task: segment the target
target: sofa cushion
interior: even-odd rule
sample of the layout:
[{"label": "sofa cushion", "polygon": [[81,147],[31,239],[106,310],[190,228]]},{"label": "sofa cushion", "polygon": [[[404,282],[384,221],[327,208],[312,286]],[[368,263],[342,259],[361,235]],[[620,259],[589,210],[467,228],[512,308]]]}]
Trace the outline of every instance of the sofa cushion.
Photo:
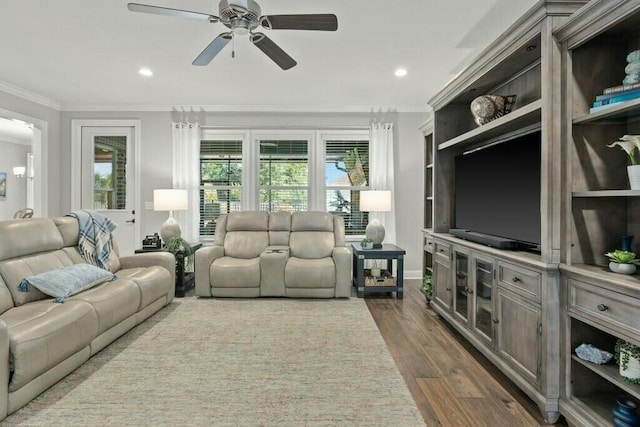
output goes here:
[{"label": "sofa cushion", "polygon": [[235,258],[226,256],[216,259],[211,265],[210,271],[211,285],[214,287],[233,287],[237,288],[250,287],[259,287],[260,283],[260,258],[245,259]]},{"label": "sofa cushion", "polygon": [[289,238],[291,227],[291,213],[286,211],[272,212],[269,217],[269,242],[271,246],[277,245],[288,246],[289,244]]},{"label": "sofa cushion", "polygon": [[291,222],[291,231],[319,231],[334,232],[334,222],[333,215],[329,213],[317,211],[310,211],[306,212],[296,212],[292,213]]},{"label": "sofa cushion", "polygon": [[135,283],[128,279],[119,278],[113,281],[107,282],[71,297],[67,301],[84,301],[90,304],[94,309],[98,317],[98,335],[104,332],[123,320],[136,313],[140,304],[140,292],[138,287]]},{"label": "sofa cushion", "polygon": [[96,312],[91,305],[83,301],[70,301],[60,304],[53,304],[49,301],[40,301],[13,308],[0,315],[0,319],[7,323],[10,345],[10,369],[12,373],[9,390],[14,391],[20,388],[34,378],[48,370],[88,345],[97,336],[98,326],[98,318]]},{"label": "sofa cushion", "polygon": [[35,288],[31,288],[28,292],[23,292],[19,291],[18,287],[24,278],[42,273],[48,271],[68,266],[73,265],[72,261],[66,253],[62,250],[52,251],[10,260],[0,261],[0,274],[12,295],[15,305],[19,306],[32,301],[47,299],[50,297]]},{"label": "sofa cushion", "polygon": [[63,247],[63,239],[53,220],[46,218],[32,218],[28,219],[24,219],[4,221],[0,222],[0,260],[4,260],[42,252],[52,251]]},{"label": "sofa cushion", "polygon": [[140,297],[137,311],[142,310],[150,304],[167,295],[172,287],[171,279],[171,275],[166,268],[159,266],[152,266],[144,268],[136,268],[124,269],[117,272],[118,277],[128,279],[135,283],[139,289]]},{"label": "sofa cushion", "polygon": [[332,258],[310,259],[306,259],[290,257],[285,268],[285,284],[287,288],[333,288],[336,284],[336,269]]},{"label": "sofa cushion", "polygon": [[236,258],[252,259],[257,257],[269,246],[269,239],[267,231],[227,231],[224,243],[225,255]]},{"label": "sofa cushion", "polygon": [[31,286],[35,287],[44,293],[55,298],[57,302],[63,302],[65,298],[91,288],[105,282],[115,280],[115,275],[109,271],[87,264],[77,264],[52,270],[35,275],[29,276],[22,280],[19,286],[20,291],[27,292]]},{"label": "sofa cushion", "polygon": [[335,246],[335,237],[333,232],[305,231],[300,231],[296,232],[292,232],[290,236],[290,248],[291,256],[308,259],[314,259],[330,257]]},{"label": "sofa cushion", "polygon": [[226,232],[235,231],[268,231],[269,215],[266,211],[250,211],[246,212],[235,212],[228,214],[226,222]]}]

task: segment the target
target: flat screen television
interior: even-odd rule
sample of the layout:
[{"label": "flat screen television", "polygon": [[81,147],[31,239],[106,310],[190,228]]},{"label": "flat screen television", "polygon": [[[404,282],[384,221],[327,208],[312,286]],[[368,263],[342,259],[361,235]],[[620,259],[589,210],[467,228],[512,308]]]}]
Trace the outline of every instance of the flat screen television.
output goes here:
[{"label": "flat screen television", "polygon": [[[540,207],[541,189],[540,185],[541,167],[541,131],[535,132],[477,150],[465,153],[455,158],[455,226],[457,236],[473,240],[493,246],[508,248],[519,248],[539,251],[541,235],[541,214]],[[502,240],[509,243],[500,245]]]}]

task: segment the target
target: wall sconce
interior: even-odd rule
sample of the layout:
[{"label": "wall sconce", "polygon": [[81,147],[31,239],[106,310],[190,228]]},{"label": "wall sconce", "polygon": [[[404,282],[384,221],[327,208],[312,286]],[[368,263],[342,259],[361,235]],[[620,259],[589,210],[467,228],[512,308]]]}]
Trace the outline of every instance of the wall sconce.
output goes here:
[{"label": "wall sconce", "polygon": [[15,166],[17,167],[13,167],[13,174],[14,174],[16,178],[23,178],[25,177],[26,167],[24,166]]},{"label": "wall sconce", "polygon": [[26,167],[24,166],[15,166],[17,167],[13,167],[13,173],[16,178],[20,179],[25,177],[29,180],[34,180],[33,171],[28,175],[26,175]]}]

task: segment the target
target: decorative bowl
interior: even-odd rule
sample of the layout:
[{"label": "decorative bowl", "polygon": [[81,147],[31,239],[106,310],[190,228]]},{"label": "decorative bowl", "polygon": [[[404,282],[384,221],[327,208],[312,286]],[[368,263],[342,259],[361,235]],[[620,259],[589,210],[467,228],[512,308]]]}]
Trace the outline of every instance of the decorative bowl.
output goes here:
[{"label": "decorative bowl", "polygon": [[478,125],[482,125],[492,121],[512,111],[514,105],[516,101],[516,95],[503,96],[499,95],[483,95],[474,99],[470,104],[470,108],[475,120]]}]

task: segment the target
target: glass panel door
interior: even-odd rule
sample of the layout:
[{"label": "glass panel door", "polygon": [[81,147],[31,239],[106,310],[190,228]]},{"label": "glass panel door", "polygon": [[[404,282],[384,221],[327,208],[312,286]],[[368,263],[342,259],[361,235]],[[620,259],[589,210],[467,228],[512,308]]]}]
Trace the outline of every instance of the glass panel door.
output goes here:
[{"label": "glass panel door", "polygon": [[469,257],[467,253],[461,252],[458,250],[454,250],[455,280],[454,305],[454,313],[462,322],[467,322],[469,313],[468,309],[469,305],[468,301],[469,289],[469,279],[468,275],[469,271],[468,267],[469,263]]},{"label": "glass panel door", "polygon": [[493,262],[475,258],[474,261],[474,286],[475,290],[474,307],[474,329],[486,337],[489,341],[493,340],[493,271]]}]

